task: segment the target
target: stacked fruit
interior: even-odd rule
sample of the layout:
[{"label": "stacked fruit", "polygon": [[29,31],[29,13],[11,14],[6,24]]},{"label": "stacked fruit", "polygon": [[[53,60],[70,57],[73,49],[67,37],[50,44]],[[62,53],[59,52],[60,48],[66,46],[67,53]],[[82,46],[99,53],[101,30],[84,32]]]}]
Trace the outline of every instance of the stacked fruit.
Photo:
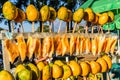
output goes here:
[{"label": "stacked fruit", "polygon": [[[73,31],[74,32],[78,23],[80,23],[82,19],[86,20],[88,22],[92,23],[94,25],[99,25],[101,26],[107,23],[108,22],[112,22],[114,19],[114,13],[111,11],[106,12],[99,14],[101,13],[94,13],[92,9],[90,8],[86,8],[85,10],[81,8],[80,8],[77,10],[72,14],[72,11],[63,6],[61,7],[60,8],[57,13],[56,13],[55,9],[46,5],[45,5],[38,11],[35,6],[31,4],[27,6],[26,10],[26,14],[23,10],[19,9],[10,2],[8,1],[6,2],[5,2],[2,9],[4,17],[9,20],[14,20],[16,22],[21,22],[25,20],[27,16],[28,21],[32,21],[33,22],[39,20],[43,22],[44,22],[48,21],[53,22],[56,18],[57,15],[58,19],[62,20],[66,22],[72,21],[72,19],[75,23],[74,26],[75,24]],[[58,32],[60,31],[59,29]]]},{"label": "stacked fruit", "polygon": [[8,1],[4,3],[2,10],[4,17],[9,20],[14,20],[16,22],[21,22],[25,20],[26,19],[26,15],[24,11],[20,9],[19,9],[12,3]]},{"label": "stacked fruit", "polygon": [[[60,79],[67,80],[68,78],[72,80],[76,80],[74,78],[78,76],[85,77],[90,78],[88,79],[95,80],[91,78],[93,77],[90,77],[90,75],[96,75],[97,73],[101,73],[109,71],[109,68],[110,70],[112,65],[110,57],[106,55],[105,55],[100,58],[99,58],[95,61],[83,61],[77,62],[74,60],[70,60],[69,62],[65,62],[58,60],[57,60],[53,63],[48,63],[50,64],[46,63],[45,65],[45,63],[41,61],[42,62],[38,62],[36,66],[34,64],[30,63],[26,64],[27,65],[20,64],[16,67],[14,72],[16,80],[33,80],[31,79],[38,80],[47,80],[52,79],[50,80],[56,79]],[[11,73],[9,73],[4,70],[0,72],[0,80],[6,80],[4,79],[10,78],[10,80],[14,80],[10,74]],[[4,75],[7,74],[7,76]]]}]

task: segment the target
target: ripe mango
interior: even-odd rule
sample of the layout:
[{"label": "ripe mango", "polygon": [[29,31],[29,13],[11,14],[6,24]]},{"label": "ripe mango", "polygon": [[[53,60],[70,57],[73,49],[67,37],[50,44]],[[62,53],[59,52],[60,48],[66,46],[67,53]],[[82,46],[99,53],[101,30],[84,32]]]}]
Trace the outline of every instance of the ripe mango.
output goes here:
[{"label": "ripe mango", "polygon": [[84,15],[84,10],[81,8],[78,9],[78,10],[73,13],[73,20],[78,23],[81,22],[82,19]]},{"label": "ripe mango", "polygon": [[50,18],[49,19],[50,21],[54,21],[56,19],[57,13],[56,15],[56,11],[53,7],[49,7],[50,11]]},{"label": "ripe mango", "polygon": [[0,80],[15,80],[11,73],[5,70],[1,70],[3,71],[0,71]]},{"label": "ripe mango", "polygon": [[50,10],[48,6],[46,5],[44,6],[40,9],[40,20],[44,22],[48,20],[49,20],[50,16]]},{"label": "ripe mango", "polygon": [[30,4],[31,5],[27,6],[26,11],[27,19],[30,21],[35,21],[39,19],[39,15],[38,11],[35,7],[34,5]]},{"label": "ripe mango", "polygon": [[90,22],[92,22],[94,19],[94,14],[91,8],[86,8],[85,11],[84,19]]},{"label": "ripe mango", "polygon": [[103,13],[99,18],[99,24],[102,25],[103,25],[108,22],[108,18],[109,18],[107,13]]},{"label": "ripe mango", "polygon": [[51,66],[47,65],[43,68],[42,75],[42,80],[49,80],[51,77],[51,72],[50,74],[51,70],[50,72],[50,67]]},{"label": "ripe mango", "polygon": [[114,13],[111,11],[106,12],[108,13],[109,18],[109,22],[110,22],[114,20]]},{"label": "ripe mango", "polygon": [[26,14],[23,10],[19,9],[18,10],[18,14],[15,20],[13,21],[17,22],[21,22],[25,20],[26,18]]},{"label": "ripe mango", "polygon": [[68,11],[66,7],[63,6],[59,8],[58,13],[58,17],[61,21],[62,20],[66,21],[68,18]]},{"label": "ripe mango", "polygon": [[72,21],[73,15],[72,11],[68,9],[68,17],[67,22]]},{"label": "ripe mango", "polygon": [[4,3],[2,9],[3,14],[5,18],[9,20],[13,20],[17,17],[18,13],[18,8],[17,10],[16,6],[12,5],[14,4],[9,1],[8,1]]}]

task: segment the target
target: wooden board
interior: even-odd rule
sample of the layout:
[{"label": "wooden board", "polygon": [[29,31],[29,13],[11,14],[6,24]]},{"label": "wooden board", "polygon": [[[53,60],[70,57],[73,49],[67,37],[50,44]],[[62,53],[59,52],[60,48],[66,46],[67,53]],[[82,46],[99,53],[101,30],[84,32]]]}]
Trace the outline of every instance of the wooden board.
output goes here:
[{"label": "wooden board", "polygon": [[[12,35],[13,39],[16,39],[17,37],[18,36],[23,35],[26,40],[29,36],[31,36],[39,38],[44,38],[48,36],[54,36],[58,34],[58,33],[54,33],[44,32],[33,32],[35,33],[30,32],[28,33],[13,33],[13,37]],[[92,36],[97,35],[97,33],[95,34],[91,34],[77,33],[59,33],[60,37],[61,35],[66,34],[69,39],[71,35],[87,35],[85,36],[89,35],[90,37],[94,37]],[[6,35],[4,34],[6,33],[0,33],[0,39],[7,39]]]}]

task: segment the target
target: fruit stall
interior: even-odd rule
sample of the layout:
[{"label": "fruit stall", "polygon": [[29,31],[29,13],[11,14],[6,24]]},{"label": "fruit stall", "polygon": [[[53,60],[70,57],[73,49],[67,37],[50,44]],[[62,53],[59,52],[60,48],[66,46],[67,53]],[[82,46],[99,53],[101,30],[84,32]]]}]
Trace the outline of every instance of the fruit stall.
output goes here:
[{"label": "fruit stall", "polygon": [[[119,10],[116,6],[120,4],[120,0],[116,0],[115,3],[117,2],[119,4],[113,5],[114,1],[112,3],[108,0],[104,1],[105,2],[100,2],[101,0],[96,1],[92,0],[88,0],[79,8],[74,12],[70,10],[63,6],[58,9],[58,11],[57,11],[52,7],[45,5],[40,8],[40,10],[37,10],[37,9],[34,5],[30,4],[26,7],[26,11],[25,12],[22,10],[16,7],[12,2],[8,1],[3,4],[2,11],[3,14],[5,19],[10,20],[11,24],[11,27],[12,31],[10,32],[4,32],[0,33],[0,38],[2,41],[2,47],[3,59],[4,69],[0,71],[0,80],[7,80],[9,77],[9,80],[112,80],[113,77],[118,74],[113,74],[113,71],[119,72],[117,68],[119,67],[119,65],[116,67],[115,65],[119,63],[120,55],[120,36],[119,31],[120,33],[119,18],[120,20]],[[24,21],[27,20],[31,22],[32,24],[32,32],[24,32],[24,27],[22,26],[22,22]],[[55,20],[57,17],[60,21],[59,27],[57,32],[52,31],[52,24]],[[22,32],[17,32],[19,33],[14,32],[14,22],[21,23]],[[42,21],[41,32],[35,32],[35,21]],[[44,23],[47,21],[51,22],[50,23],[49,27],[49,31],[47,32],[44,31]],[[67,23],[71,22],[72,21],[74,22],[72,31],[68,29],[68,25]],[[66,27],[64,31],[61,32],[61,26],[63,21],[66,22]],[[78,27],[83,20],[86,21],[86,25],[81,28]],[[108,6],[105,4],[108,3]],[[114,71],[113,68],[115,68],[115,69]]]}]

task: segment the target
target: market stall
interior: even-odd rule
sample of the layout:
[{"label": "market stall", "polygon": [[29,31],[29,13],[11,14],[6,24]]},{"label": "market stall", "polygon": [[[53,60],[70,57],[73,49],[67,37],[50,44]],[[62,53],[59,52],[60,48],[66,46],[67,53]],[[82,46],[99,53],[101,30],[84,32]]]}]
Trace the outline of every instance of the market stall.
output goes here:
[{"label": "market stall", "polygon": [[[115,22],[118,23],[118,17],[116,20],[115,15],[113,11],[109,11],[117,8],[113,8],[106,10],[102,10],[96,7],[97,1],[93,4],[92,0],[87,0],[89,1],[84,4],[87,5],[88,3],[88,6],[82,6],[73,13],[72,12],[72,11],[63,6],[59,8],[60,9],[56,12],[57,11],[53,8],[45,5],[38,11],[34,5],[30,4],[26,9],[26,13],[20,9],[19,9],[10,2],[8,0],[3,6],[3,14],[6,19],[11,21],[12,32],[8,32],[2,33],[0,34],[0,38],[2,41],[3,58],[4,68],[5,69],[0,72],[0,79],[3,79],[5,76],[1,73],[4,73],[10,75],[11,79],[9,80],[14,80],[14,79],[18,80],[84,80],[111,80],[111,77],[109,73],[112,67],[112,61],[113,57],[119,56],[120,52],[119,38],[119,34],[115,34],[111,34],[111,27],[108,26]],[[21,27],[23,32],[19,33],[15,33],[14,31],[14,27],[13,23],[16,22],[22,23],[22,21],[26,20],[26,19],[32,23],[32,32],[26,33],[24,32],[24,28],[23,26]],[[52,25],[49,26],[49,32],[44,32],[44,22],[49,21],[51,25],[52,23],[56,18],[57,17],[60,21],[60,22],[58,30],[56,33],[52,31]],[[74,23],[73,29],[71,33],[68,31],[67,26],[65,31],[64,32],[60,32],[62,21],[68,22],[73,21]],[[36,21],[38,20],[42,21],[42,32],[35,32],[34,26],[34,22]],[[82,31],[81,33],[81,29],[77,29],[78,24],[83,20],[87,21],[86,22],[86,26],[84,26],[84,30],[82,27]],[[106,73],[106,79],[103,74],[103,73]],[[97,33],[93,32],[97,29]],[[90,9],[89,5],[93,6]],[[14,64],[14,67],[9,66]],[[103,31],[107,29],[107,32]],[[17,60],[19,63],[16,64]],[[120,27],[116,24],[118,26],[117,29]],[[114,23],[113,26],[115,27]],[[112,29],[113,30],[116,28]],[[119,33],[119,29],[118,32]]]}]

